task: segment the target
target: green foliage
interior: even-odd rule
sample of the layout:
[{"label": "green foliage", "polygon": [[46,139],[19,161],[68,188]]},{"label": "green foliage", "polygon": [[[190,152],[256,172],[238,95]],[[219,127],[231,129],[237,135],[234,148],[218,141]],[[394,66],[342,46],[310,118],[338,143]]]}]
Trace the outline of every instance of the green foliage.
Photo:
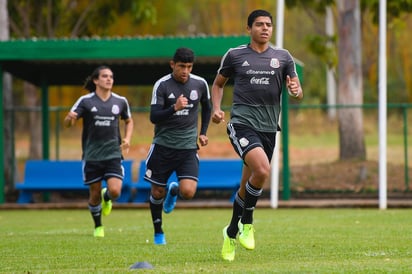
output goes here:
[{"label": "green foliage", "polygon": [[167,246],[153,246],[153,232],[149,209],[121,210],[115,208],[111,215],[104,219],[106,238],[96,239],[92,237],[92,221],[85,202],[84,210],[6,210],[0,211],[2,241],[0,243],[1,268],[0,273],[126,273],[133,263],[147,261],[155,268],[151,270],[134,270],[149,273],[320,273],[410,273],[411,257],[410,245],[411,209],[397,209],[382,211],[375,209],[256,209],[254,221],[256,230],[255,236],[257,245],[255,251],[246,251],[238,244],[234,262],[225,262],[219,257],[222,240],[222,228],[230,221],[231,209],[177,209],[170,215],[164,216],[164,226],[168,242]]},{"label": "green foliage", "polygon": [[[412,11],[412,0],[398,0],[396,1],[387,1],[386,6],[387,4],[387,18],[388,22],[390,22],[395,19],[400,17],[404,14],[411,13]],[[373,12],[373,22],[378,25],[379,19],[379,5],[380,1],[378,0],[364,0],[362,1],[361,2],[361,8],[363,11],[367,9],[368,9]]]},{"label": "green foliage", "polygon": [[308,9],[312,9],[318,13],[323,14],[325,11],[326,7],[333,5],[335,2],[335,0],[287,0],[289,1],[285,1],[286,6],[290,8],[297,7],[299,6],[304,8],[305,9],[310,8]]},{"label": "green foliage", "polygon": [[48,1],[44,0],[17,0],[15,1],[10,1],[8,6],[11,30],[11,37],[24,37],[26,38],[34,36],[39,37],[70,37],[101,35],[108,35],[107,30],[115,21],[126,14],[130,14],[134,25],[139,24],[144,21],[148,21],[152,23],[156,23],[156,10],[151,1],[144,0],[122,1],[103,0],[95,1],[83,1],[61,0]]},{"label": "green foliage", "polygon": [[336,68],[338,61],[338,56],[336,50],[336,44],[337,36],[311,35],[307,35],[307,40],[308,46],[310,51],[320,58],[321,61],[326,64],[327,67],[332,68]]}]

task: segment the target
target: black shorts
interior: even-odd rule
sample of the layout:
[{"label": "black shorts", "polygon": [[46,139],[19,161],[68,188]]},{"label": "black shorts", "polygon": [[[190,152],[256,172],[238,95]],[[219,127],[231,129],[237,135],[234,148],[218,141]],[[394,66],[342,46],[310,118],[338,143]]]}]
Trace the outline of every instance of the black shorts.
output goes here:
[{"label": "black shorts", "polygon": [[124,176],[124,169],[122,165],[122,161],[120,158],[118,158],[100,161],[87,161],[83,162],[83,174],[84,184],[87,185],[104,180],[106,180],[112,177],[116,177],[123,180]]},{"label": "black shorts", "polygon": [[146,162],[146,170],[144,178],[151,183],[161,186],[166,187],[169,178],[175,171],[178,180],[185,179],[190,179],[198,181],[199,165],[199,158],[197,153],[197,149],[174,149],[156,144],[152,144],[150,148]]},{"label": "black shorts", "polygon": [[229,137],[231,143],[236,152],[243,160],[247,153],[247,152],[256,147],[262,147],[267,156],[270,163],[272,157],[276,142],[276,133],[266,132],[260,132],[253,129],[247,126],[240,124],[236,124],[228,123],[227,128],[227,133]]}]

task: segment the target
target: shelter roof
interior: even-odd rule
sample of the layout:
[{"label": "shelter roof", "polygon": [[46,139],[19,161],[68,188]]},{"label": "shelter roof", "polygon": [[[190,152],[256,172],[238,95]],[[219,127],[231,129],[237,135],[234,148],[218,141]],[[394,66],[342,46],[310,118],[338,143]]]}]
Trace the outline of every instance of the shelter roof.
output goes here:
[{"label": "shelter roof", "polygon": [[0,42],[0,62],[4,71],[8,72],[17,77],[39,86],[44,85],[82,85],[85,78],[98,65],[105,64],[111,67],[115,75],[115,85],[151,85],[160,77],[170,72],[169,61],[178,47],[189,47],[195,52],[196,58],[193,73],[201,75],[209,81],[213,81],[221,58],[228,48],[235,47],[249,42],[249,36],[243,35],[235,35],[233,36],[204,36],[182,37],[125,37],[65,39],[24,39],[4,41]]}]

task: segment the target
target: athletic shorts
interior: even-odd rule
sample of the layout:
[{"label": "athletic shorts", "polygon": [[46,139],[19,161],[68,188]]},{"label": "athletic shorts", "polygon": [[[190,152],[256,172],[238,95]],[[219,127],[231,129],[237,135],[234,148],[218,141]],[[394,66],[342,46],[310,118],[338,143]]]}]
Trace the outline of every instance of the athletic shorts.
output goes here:
[{"label": "athletic shorts", "polygon": [[123,180],[124,176],[124,169],[122,165],[122,161],[119,157],[118,158],[100,161],[83,161],[83,174],[84,184],[87,185],[114,177],[116,177]]},{"label": "athletic shorts", "polygon": [[266,132],[260,132],[253,129],[247,126],[240,124],[236,124],[228,123],[227,128],[227,133],[229,137],[231,143],[234,149],[239,156],[244,159],[247,153],[252,149],[258,147],[262,147],[266,154],[270,162],[272,157],[276,142],[276,133]]},{"label": "athletic shorts", "polygon": [[179,181],[182,179],[190,179],[198,181],[199,165],[199,158],[197,153],[197,149],[174,149],[153,143],[150,148],[146,162],[146,170],[144,179],[158,186],[166,187],[169,178],[174,171]]}]

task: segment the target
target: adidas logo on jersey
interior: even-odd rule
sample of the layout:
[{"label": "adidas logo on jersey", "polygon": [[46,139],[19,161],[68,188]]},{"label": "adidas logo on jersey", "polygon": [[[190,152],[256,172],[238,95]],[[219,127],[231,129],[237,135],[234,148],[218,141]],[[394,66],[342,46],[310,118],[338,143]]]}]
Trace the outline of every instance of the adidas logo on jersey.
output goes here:
[{"label": "adidas logo on jersey", "polygon": [[242,67],[245,66],[250,66],[250,64],[246,61],[244,61],[242,65]]}]

